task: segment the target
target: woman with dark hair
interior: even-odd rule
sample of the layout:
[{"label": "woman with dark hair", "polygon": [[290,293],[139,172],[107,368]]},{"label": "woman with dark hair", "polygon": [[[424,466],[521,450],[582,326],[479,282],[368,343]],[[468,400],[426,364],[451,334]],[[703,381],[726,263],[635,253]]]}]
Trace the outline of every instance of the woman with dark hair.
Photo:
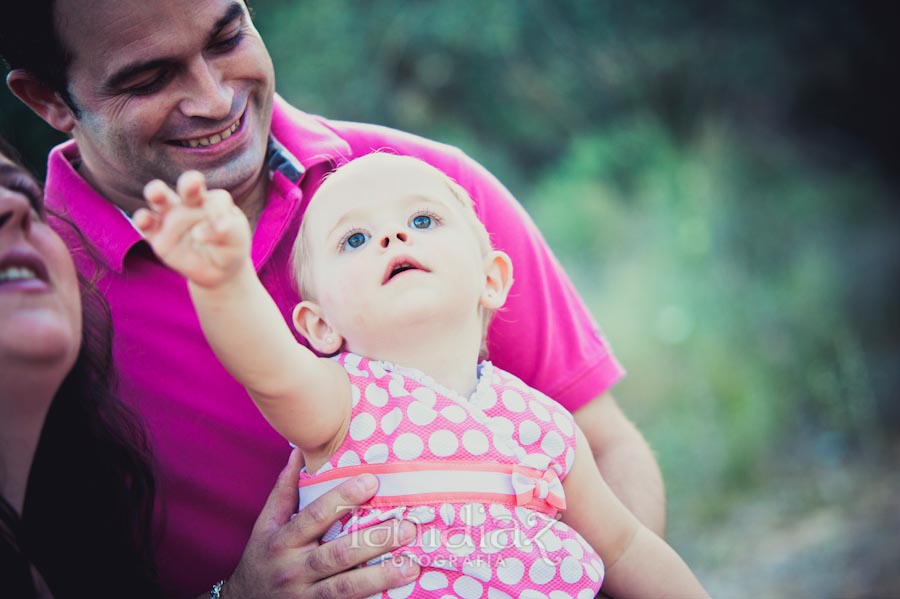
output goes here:
[{"label": "woman with dark hair", "polygon": [[47,597],[159,597],[154,575],[150,531],[154,486],[146,437],[132,414],[113,395],[108,308],[100,295],[78,279],[68,250],[46,222],[39,185],[17,160],[15,151],[0,138],[0,426],[0,596],[18,598]]}]

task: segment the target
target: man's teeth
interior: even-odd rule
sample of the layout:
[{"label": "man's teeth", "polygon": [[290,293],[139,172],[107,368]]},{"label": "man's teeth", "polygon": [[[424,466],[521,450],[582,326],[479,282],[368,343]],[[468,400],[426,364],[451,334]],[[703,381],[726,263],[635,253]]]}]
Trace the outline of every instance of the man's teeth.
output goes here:
[{"label": "man's teeth", "polygon": [[0,272],[0,282],[6,282],[11,281],[32,279],[36,278],[36,273],[28,267],[9,267]]},{"label": "man's teeth", "polygon": [[199,138],[183,141],[178,141],[179,145],[193,148],[209,146],[220,142],[229,137],[236,131],[240,124],[240,119],[234,123],[234,124],[224,131],[209,137]]}]

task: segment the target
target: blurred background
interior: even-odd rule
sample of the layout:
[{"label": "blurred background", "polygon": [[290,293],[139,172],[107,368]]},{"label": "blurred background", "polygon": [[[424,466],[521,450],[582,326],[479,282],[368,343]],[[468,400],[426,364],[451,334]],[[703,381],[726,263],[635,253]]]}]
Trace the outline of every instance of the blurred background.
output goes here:
[{"label": "blurred background", "polygon": [[[650,0],[630,3],[595,0],[329,0],[254,0],[256,22],[274,58],[279,93],[301,109],[335,118],[382,123],[458,145],[495,172],[526,206],[574,280],[629,373],[613,392],[650,441],[663,468],[669,500],[669,539],[716,597],[898,597],[900,592],[900,318],[900,130],[896,27],[900,13],[895,3],[816,0],[737,2]],[[0,94],[0,131],[24,150],[33,168],[43,173],[46,150],[61,139],[11,97],[5,86]]]}]

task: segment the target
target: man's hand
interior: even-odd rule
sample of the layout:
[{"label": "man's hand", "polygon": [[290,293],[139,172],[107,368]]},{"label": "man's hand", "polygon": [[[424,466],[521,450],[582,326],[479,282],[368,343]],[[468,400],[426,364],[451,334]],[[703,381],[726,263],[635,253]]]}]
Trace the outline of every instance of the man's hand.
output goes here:
[{"label": "man's hand", "polygon": [[140,209],[134,214],[134,222],[162,261],[195,284],[204,287],[215,287],[232,278],[239,269],[249,263],[252,234],[246,217],[235,205],[229,193],[224,190],[207,190],[204,176],[195,170],[181,174],[174,190],[160,180],[151,181],[144,187],[144,195],[149,207]]},{"label": "man's hand", "polygon": [[[375,547],[359,546],[359,538],[342,537],[321,545],[318,540],[332,524],[355,507],[371,498],[377,489],[377,479],[371,475],[362,475],[340,485],[311,504],[292,517],[296,510],[298,498],[297,484],[301,462],[300,451],[295,449],[287,465],[281,473],[254,527],[240,563],[222,590],[223,599],[266,599],[329,598],[352,599],[365,597],[381,591],[406,585],[419,576],[419,566],[405,558],[400,564],[391,559],[366,568],[353,568],[414,540],[416,529],[412,522],[386,522],[376,527],[383,529],[385,543]],[[378,533],[366,538],[383,538]]]}]

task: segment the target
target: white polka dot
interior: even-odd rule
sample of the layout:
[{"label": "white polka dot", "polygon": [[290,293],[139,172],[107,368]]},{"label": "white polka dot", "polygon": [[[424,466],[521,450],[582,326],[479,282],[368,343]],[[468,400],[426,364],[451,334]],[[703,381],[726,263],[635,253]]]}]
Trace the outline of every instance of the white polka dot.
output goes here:
[{"label": "white polka dot", "polygon": [[597,560],[592,560],[591,563],[598,573],[601,579],[602,579],[605,573],[605,569],[604,565],[601,561]]},{"label": "white polka dot", "polygon": [[350,374],[354,376],[366,377],[369,375],[365,372],[360,370],[358,367],[361,361],[361,357],[354,354],[348,354],[344,360],[344,367],[348,372]]},{"label": "white polka dot", "polygon": [[379,387],[375,383],[371,383],[366,387],[365,394],[366,400],[371,404],[377,407],[384,407],[387,403],[388,399],[388,395],[387,391]]},{"label": "white polka dot", "polygon": [[535,561],[528,570],[528,576],[534,584],[546,584],[555,578],[556,578],[556,565],[546,558],[542,558]]},{"label": "white polka dot", "polygon": [[540,420],[544,422],[550,422],[551,418],[550,414],[545,406],[536,400],[531,400],[529,403],[529,407],[532,413]]},{"label": "white polka dot", "polygon": [[369,367],[371,371],[375,378],[380,378],[385,377],[386,373],[384,369],[380,363],[375,361],[369,361]]},{"label": "white polka dot", "polygon": [[490,582],[492,575],[492,573],[489,561],[481,558],[477,558],[472,560],[467,560],[463,563],[462,572],[484,582]]},{"label": "white polka dot", "polygon": [[562,543],[558,536],[554,534],[551,530],[542,530],[538,535],[535,542],[539,544],[546,552],[554,552],[559,551],[562,547]]},{"label": "white polka dot", "polygon": [[404,586],[386,591],[389,598],[391,599],[405,599],[411,595],[416,585],[416,580]]},{"label": "white polka dot", "polygon": [[518,413],[519,412],[523,412],[526,408],[525,403],[520,393],[514,390],[508,389],[502,393],[501,399],[503,403],[509,411]]},{"label": "white polka dot", "polygon": [[440,530],[433,528],[431,528],[422,533],[420,539],[420,544],[421,550],[425,553],[430,553],[440,548],[442,543]]},{"label": "white polka dot", "polygon": [[562,541],[562,543],[564,548],[570,555],[579,560],[583,557],[584,553],[582,545],[573,539],[566,539]]},{"label": "white polka dot", "polygon": [[407,515],[407,519],[418,524],[426,524],[432,522],[435,518],[435,509],[431,506],[418,506],[411,508]]},{"label": "white polka dot", "polygon": [[348,433],[351,439],[357,441],[361,441],[367,439],[374,433],[376,426],[375,417],[368,413],[361,413],[354,417],[350,424]]},{"label": "white polka dot", "polygon": [[566,472],[570,472],[574,463],[575,455],[575,450],[569,447],[566,452],[565,461]]},{"label": "white polka dot", "polygon": [[505,593],[494,588],[488,588],[488,599],[513,599],[511,596]]},{"label": "white polka dot", "polygon": [[483,505],[479,503],[469,503],[462,506],[459,513],[461,519],[467,526],[479,526],[485,522],[486,518],[486,511]]},{"label": "white polka dot", "polygon": [[381,429],[384,434],[389,436],[393,433],[402,421],[403,416],[401,409],[396,407],[383,417],[381,421]]},{"label": "white polka dot", "polygon": [[560,576],[565,583],[573,584],[582,578],[583,573],[583,569],[580,562],[572,556],[567,556],[562,560],[560,568]]},{"label": "white polka dot", "polygon": [[580,590],[577,596],[577,599],[595,599],[595,591],[590,588]]},{"label": "white polka dot", "polygon": [[595,569],[589,565],[583,564],[584,571],[593,582],[599,582],[599,575]]},{"label": "white polka dot", "polygon": [[419,580],[419,583],[422,588],[426,590],[433,591],[446,588],[448,585],[448,579],[443,573],[430,571],[422,574]]},{"label": "white polka dot", "polygon": [[574,433],[574,428],[572,418],[567,413],[555,412],[553,415],[553,420],[556,425],[562,432],[565,436],[572,436]]},{"label": "white polka dot", "polygon": [[475,404],[483,410],[488,410],[496,404],[497,400],[497,394],[493,387],[484,387],[483,391],[481,391],[475,399]]},{"label": "white polka dot", "polygon": [[386,444],[381,443],[379,444],[374,444],[367,449],[364,455],[365,462],[371,464],[381,464],[387,461],[389,453],[388,448]]},{"label": "white polka dot", "polygon": [[462,576],[454,582],[453,587],[454,591],[463,599],[477,599],[483,592],[483,585],[475,579],[468,576]]},{"label": "white polka dot", "polygon": [[360,391],[357,386],[353,385],[351,388],[351,393],[352,407],[354,407],[358,404],[360,397]]},{"label": "white polka dot", "polygon": [[543,454],[534,453],[536,454],[528,454],[523,460],[523,465],[540,470],[546,470],[550,463],[550,458]]},{"label": "white polka dot", "polygon": [[400,460],[412,460],[416,459],[422,454],[424,447],[422,440],[416,434],[410,433],[405,433],[398,436],[393,445],[393,452]]},{"label": "white polka dot", "polygon": [[510,585],[518,584],[524,575],[525,569],[523,563],[519,559],[510,557],[511,558],[504,558],[501,562],[497,564],[496,573],[499,580],[505,584]]},{"label": "white polka dot", "polygon": [[506,532],[502,530],[493,530],[484,535],[481,540],[480,547],[482,552],[486,554],[493,554],[502,550],[508,546],[509,542],[509,538]]},{"label": "white polka dot", "polygon": [[[446,558],[437,557],[431,562],[430,567],[437,568],[449,571],[458,571],[453,561]],[[453,558],[454,561],[457,558]]]},{"label": "white polka dot", "polygon": [[529,554],[533,552],[534,548],[534,544],[527,534],[523,530],[516,529],[512,535],[512,545],[521,553]]},{"label": "white polka dot", "polygon": [[511,519],[511,513],[509,509],[505,506],[501,504],[491,504],[489,508],[489,512],[492,517],[498,520],[507,521]]},{"label": "white polka dot", "polygon": [[412,396],[429,407],[433,407],[436,402],[436,394],[430,389],[422,387],[412,390]]},{"label": "white polka dot", "polygon": [[516,453],[508,438],[495,435],[493,438],[493,444],[496,451],[502,455],[511,457]]},{"label": "white polka dot", "polygon": [[441,518],[446,525],[452,525],[455,519],[455,510],[453,504],[445,503],[440,506],[439,511]]},{"label": "white polka dot", "polygon": [[565,592],[556,590],[555,591],[551,591],[549,595],[549,599],[573,599],[571,595]]},{"label": "white polka dot", "polygon": [[489,443],[487,437],[479,430],[470,429],[463,433],[462,440],[463,447],[472,455],[481,455],[487,452],[489,448]]},{"label": "white polka dot", "polygon": [[538,424],[530,420],[525,420],[519,424],[519,440],[522,445],[529,445],[539,440],[542,432]]},{"label": "white polka dot", "polygon": [[338,467],[351,466],[355,466],[361,464],[360,459],[357,453],[351,450],[346,452],[339,458],[338,463]]},{"label": "white polka dot", "polygon": [[446,457],[455,453],[458,448],[458,438],[449,430],[443,429],[434,432],[429,436],[428,443],[428,447],[433,454],[440,457]]},{"label": "white polka dot", "polygon": [[546,595],[536,590],[532,589],[526,589],[522,591],[518,599],[547,599]]},{"label": "white polka dot", "polygon": [[392,397],[402,397],[410,394],[404,387],[402,383],[395,379],[389,383],[389,392]]},{"label": "white polka dot", "polygon": [[450,535],[447,539],[446,546],[447,551],[452,554],[461,557],[469,555],[475,551],[475,546],[471,537],[467,534],[462,533]]},{"label": "white polka dot", "polygon": [[407,409],[407,415],[411,422],[420,426],[426,426],[432,422],[437,416],[437,412],[430,407],[418,402],[410,403]]},{"label": "white polka dot", "polygon": [[515,430],[515,426],[512,421],[504,417],[496,417],[491,420],[492,428],[499,434],[506,437],[512,437]]},{"label": "white polka dot", "polygon": [[549,431],[544,437],[541,443],[541,450],[552,457],[557,457],[563,453],[565,449],[565,443],[564,441],[557,431]]},{"label": "white polka dot", "polygon": [[538,519],[537,512],[521,507],[516,507],[515,512],[517,519],[527,528],[531,528],[537,523]]},{"label": "white polka dot", "polygon": [[443,408],[440,413],[443,417],[452,422],[458,424],[464,422],[467,417],[467,413],[462,407],[454,405]]}]

